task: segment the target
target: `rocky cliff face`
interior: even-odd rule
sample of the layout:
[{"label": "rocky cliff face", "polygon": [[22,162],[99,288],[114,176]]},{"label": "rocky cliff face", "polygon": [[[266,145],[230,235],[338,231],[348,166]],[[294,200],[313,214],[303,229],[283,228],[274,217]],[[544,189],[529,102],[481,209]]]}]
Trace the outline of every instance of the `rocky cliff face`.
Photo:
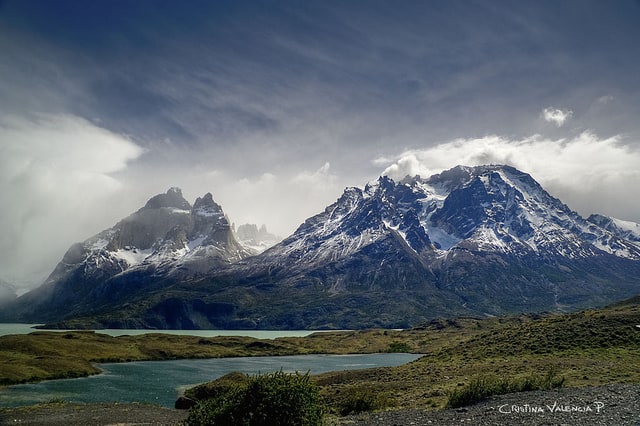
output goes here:
[{"label": "rocky cliff face", "polygon": [[[262,294],[265,299],[283,297],[306,308],[291,310],[301,313],[302,318],[292,321],[317,326],[403,326],[440,315],[497,315],[512,312],[572,309],[606,303],[640,291],[640,244],[584,219],[546,191],[530,176],[506,165],[505,166],[457,167],[426,179],[411,177],[399,182],[383,177],[361,189],[348,187],[341,197],[323,212],[307,220],[290,236],[274,247],[235,266],[239,282]],[[277,326],[283,320],[253,305],[260,314],[259,326]],[[289,320],[296,315],[279,315]]]},{"label": "rocky cliff face", "polygon": [[234,263],[253,254],[235,240],[230,224],[221,207],[214,202],[210,193],[198,198],[193,206],[184,199],[179,188],[171,188],[165,193],[154,196],[141,209],[122,220],[112,227],[82,242],[72,245],[46,281],[43,286],[21,298],[23,315],[53,318],[59,316],[61,311],[76,310],[80,312],[90,311],[95,305],[99,306],[110,300],[119,300],[128,293],[133,294],[148,288],[151,283],[172,277],[185,280]]},{"label": "rocky cliff face", "polygon": [[248,247],[256,251],[256,254],[259,253],[276,244],[283,239],[269,232],[264,224],[258,228],[258,226],[254,224],[244,224],[237,227],[235,235],[237,239],[243,246]]},{"label": "rocky cliff face", "polygon": [[640,243],[640,224],[628,221],[625,221],[611,217],[597,214],[592,214],[587,220],[592,223],[618,237],[635,243]]},{"label": "rocky cliff face", "polygon": [[[562,311],[606,304],[640,293],[640,247],[633,224],[595,215],[586,220],[546,192],[531,176],[508,166],[483,166],[479,167],[457,167],[428,178],[408,177],[398,183],[384,176],[362,188],[347,188],[339,199],[322,212],[306,220],[292,235],[257,256],[248,256],[235,245],[221,209],[205,196],[206,214],[199,214],[198,203],[191,210],[174,194],[166,194],[115,227],[70,250],[59,267],[65,277],[81,269],[85,277],[96,271],[91,281],[112,283],[94,299],[100,307],[84,305],[80,311],[91,318],[82,321],[120,327],[129,326],[181,328],[327,328],[406,327],[441,316],[470,315],[479,316],[541,311]],[[201,248],[207,253],[205,265],[229,265],[210,269],[188,259]],[[69,280],[78,284],[75,294],[92,287],[80,280]],[[78,296],[71,292],[66,300],[71,303]],[[153,214],[154,220],[141,219]]]}]

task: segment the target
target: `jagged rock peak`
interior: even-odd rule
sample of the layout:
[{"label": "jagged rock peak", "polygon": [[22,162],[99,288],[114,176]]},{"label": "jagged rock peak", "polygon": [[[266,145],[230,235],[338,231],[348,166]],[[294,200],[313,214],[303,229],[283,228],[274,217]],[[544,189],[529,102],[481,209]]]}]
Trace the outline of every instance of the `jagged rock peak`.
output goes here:
[{"label": "jagged rock peak", "polygon": [[[539,186],[530,175],[508,165],[493,164],[491,165],[469,166],[459,165],[432,176],[427,179],[431,184],[441,184],[446,188],[454,188],[466,183],[472,182],[474,178],[490,175],[497,172],[505,172],[525,183],[531,186]],[[419,177],[412,178],[408,176],[403,180],[408,181],[413,181],[420,180]]]},{"label": "jagged rock peak", "polygon": [[198,197],[195,202],[194,204],[194,208],[198,208],[207,205],[215,205],[216,203],[214,202],[212,194],[209,192],[202,197]]},{"label": "jagged rock peak", "polygon": [[171,187],[166,193],[157,195],[151,198],[141,210],[150,209],[157,209],[165,207],[168,208],[174,208],[186,210],[190,210],[192,205],[183,197],[181,189],[177,187]]},{"label": "jagged rock peak", "polygon": [[242,224],[237,227],[236,234],[240,240],[252,240],[259,241],[267,239],[274,240],[281,240],[281,238],[276,236],[268,231],[266,225],[262,224],[259,228],[256,224]]},{"label": "jagged rock peak", "polygon": [[225,216],[221,206],[214,201],[211,193],[207,193],[202,197],[197,198],[194,204],[193,209],[193,213],[197,215],[204,216]]},{"label": "jagged rock peak", "polygon": [[391,190],[394,188],[395,184],[394,180],[387,176],[380,176],[376,181],[370,182],[366,184],[364,189],[364,193],[368,195],[373,195],[377,191],[381,189],[384,190]]}]

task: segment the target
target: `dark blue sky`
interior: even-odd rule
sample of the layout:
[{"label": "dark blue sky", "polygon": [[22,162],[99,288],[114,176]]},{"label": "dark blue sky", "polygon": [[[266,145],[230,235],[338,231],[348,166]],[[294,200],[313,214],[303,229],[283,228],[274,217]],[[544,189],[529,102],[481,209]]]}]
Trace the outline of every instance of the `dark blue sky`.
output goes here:
[{"label": "dark blue sky", "polygon": [[[629,201],[628,190],[640,181],[640,2],[628,0],[480,1],[246,1],[0,0],[0,142],[2,146],[0,196],[24,199],[1,222],[15,231],[0,241],[0,251],[16,258],[35,249],[30,240],[45,232],[59,243],[41,269],[46,271],[71,241],[84,239],[139,207],[150,196],[177,184],[191,200],[209,190],[235,221],[263,223],[282,235],[292,231],[303,220],[337,198],[344,186],[359,186],[380,174],[427,173],[459,163],[508,162],[529,172],[558,197],[586,216],[595,211],[640,222],[640,203]],[[63,221],[59,233],[51,233],[52,223]]]}]

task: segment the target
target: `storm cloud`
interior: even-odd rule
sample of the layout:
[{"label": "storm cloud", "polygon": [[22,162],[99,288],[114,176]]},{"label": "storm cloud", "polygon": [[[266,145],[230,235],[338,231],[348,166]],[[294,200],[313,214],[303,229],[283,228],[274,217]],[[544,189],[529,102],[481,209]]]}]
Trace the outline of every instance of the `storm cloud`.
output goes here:
[{"label": "storm cloud", "polygon": [[585,213],[596,211],[640,222],[640,208],[624,194],[637,182],[640,99],[640,26],[640,5],[635,1],[501,1],[343,1],[273,2],[144,1],[4,0],[0,4],[0,114],[2,146],[0,196],[10,202],[3,209],[0,278],[23,287],[40,284],[71,243],[87,238],[140,207],[151,196],[178,185],[190,201],[210,191],[235,223],[254,222],[284,236],[339,197],[345,186],[361,186],[383,173],[436,172],[459,163],[505,162],[525,169],[573,208]]},{"label": "storm cloud", "polygon": [[37,115],[29,119],[11,116],[0,119],[0,191],[3,201],[0,227],[4,230],[0,235],[0,268],[7,277],[18,277],[29,282],[49,273],[56,262],[55,258],[66,252],[70,242],[87,238],[86,232],[91,229],[97,232],[116,215],[127,212],[115,201],[118,193],[123,190],[122,185],[113,175],[126,167],[127,163],[139,157],[143,150],[127,139],[73,116],[53,116]]}]

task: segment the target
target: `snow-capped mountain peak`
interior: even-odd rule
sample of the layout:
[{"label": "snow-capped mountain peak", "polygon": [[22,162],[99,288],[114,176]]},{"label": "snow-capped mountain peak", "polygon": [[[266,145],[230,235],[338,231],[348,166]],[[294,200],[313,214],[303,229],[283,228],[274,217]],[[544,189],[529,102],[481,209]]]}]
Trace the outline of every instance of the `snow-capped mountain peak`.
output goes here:
[{"label": "snow-capped mountain peak", "polygon": [[243,247],[235,240],[229,223],[221,207],[215,203],[210,193],[198,198],[193,206],[183,198],[181,189],[173,187],[165,193],[154,196],[142,208],[119,222],[111,228],[105,230],[81,243],[74,244],[67,252],[60,263],[48,279],[47,283],[59,282],[82,267],[84,279],[103,280],[137,270],[150,270],[167,273],[178,269],[184,273],[203,273],[215,267],[227,265],[254,254]]},{"label": "snow-capped mountain peak", "polygon": [[[288,238],[256,255],[240,245],[224,212],[208,193],[190,206],[176,187],[151,199],[144,207],[111,228],[69,249],[45,286],[16,301],[26,313],[20,318],[40,318],[34,310],[43,305],[52,309],[51,319],[67,318],[69,306],[74,306],[74,315],[85,315],[97,307],[109,306],[126,317],[133,317],[136,325],[156,327],[327,328],[403,327],[443,315],[498,315],[511,312],[572,309],[608,303],[640,292],[640,247],[636,224],[596,215],[586,220],[547,192],[531,176],[509,166],[491,165],[475,167],[460,166],[426,178],[415,176],[396,181],[383,176],[361,188],[346,188],[337,201],[306,221]],[[110,312],[101,316],[102,323],[129,326],[128,320]],[[252,239],[261,232],[256,226],[243,226],[237,233]],[[145,303],[132,303],[132,293]]]},{"label": "snow-capped mountain peak", "polygon": [[144,207],[140,210],[151,209],[158,209],[162,208],[175,209],[186,211],[190,211],[191,207],[188,201],[183,198],[182,191],[179,187],[172,187],[165,193],[157,195],[148,200]]},{"label": "snow-capped mountain peak", "polygon": [[390,236],[403,243],[424,260],[446,257],[458,249],[506,254],[523,258],[532,256],[546,258],[561,256],[569,258],[587,258],[605,253],[632,259],[640,259],[640,247],[618,235],[588,222],[546,191],[529,175],[509,166],[490,165],[474,167],[459,166],[425,179],[419,176],[409,177],[397,182],[385,176],[367,184],[363,189],[347,188],[339,199],[319,214],[310,218],[278,246],[273,253],[284,252],[303,262],[315,263],[342,258]]},{"label": "snow-capped mountain peak", "polygon": [[193,214],[200,216],[209,217],[215,217],[218,219],[224,218],[224,213],[220,205],[214,202],[213,197],[211,193],[207,193],[202,197],[197,198],[195,202],[192,210]]}]

